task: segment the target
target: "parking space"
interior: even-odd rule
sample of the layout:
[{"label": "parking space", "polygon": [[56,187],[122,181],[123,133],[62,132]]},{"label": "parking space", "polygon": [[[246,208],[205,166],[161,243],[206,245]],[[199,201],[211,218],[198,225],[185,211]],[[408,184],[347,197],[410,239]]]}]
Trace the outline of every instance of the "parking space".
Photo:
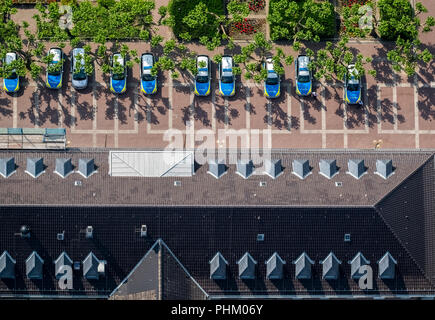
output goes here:
[{"label": "parking space", "polygon": [[418,108],[418,112],[419,126],[420,130],[435,130],[435,87],[422,87],[417,89],[418,97],[418,103],[417,101]]},{"label": "parking space", "polygon": [[[218,82],[213,82],[213,91],[208,97],[195,97],[191,83],[172,80],[165,74],[165,82],[161,81],[157,93],[150,97],[140,92],[138,79],[130,77],[127,92],[118,96],[108,90],[106,84],[92,81],[88,89],[77,91],[71,88],[69,83],[59,91],[45,89],[44,84],[24,83],[25,89],[14,94],[0,93],[0,127],[66,127],[69,147],[105,147],[109,148],[140,147],[165,147],[169,143],[163,139],[166,129],[179,129],[185,136],[187,123],[192,120],[195,131],[206,129],[217,134],[213,139],[218,147],[224,146],[226,142],[218,140],[218,129],[237,130],[237,146],[270,146],[277,148],[373,148],[435,148],[435,119],[434,102],[435,88],[426,82],[419,82],[418,88],[408,81],[379,83],[376,79],[369,77],[363,88],[363,105],[345,105],[343,101],[343,89],[340,83],[334,85],[315,83],[317,97],[300,97],[295,94],[293,81],[283,80],[280,98],[270,100],[264,97],[263,86],[252,83],[237,84],[236,96],[225,98],[219,94]],[[264,129],[271,129],[271,137],[254,135]],[[195,139],[183,137],[183,145],[189,146]],[[193,145],[200,146],[202,141],[198,141]],[[104,78],[97,74],[95,78]]]},{"label": "parking space", "polygon": [[71,108],[73,116],[75,129],[81,130],[83,129],[87,130],[92,129],[95,116],[94,103],[94,99],[97,100],[94,96],[94,92],[92,87],[88,87],[87,89],[78,91],[73,90],[72,94],[71,103]]},{"label": "parking space", "polygon": [[[251,103],[250,106],[250,129],[267,129],[270,122],[269,114],[271,103],[264,95],[264,88],[260,85],[251,85],[250,90],[251,95],[250,98]],[[284,99],[281,95],[278,99]]]},{"label": "parking space", "polygon": [[415,108],[414,101],[414,88],[410,87],[396,87],[396,97],[397,115],[395,119],[397,123],[397,129],[402,130],[413,130],[415,126],[415,119],[414,112]]},{"label": "parking space", "polygon": [[185,130],[187,122],[193,120],[192,104],[194,99],[194,95],[189,85],[182,86],[178,85],[172,88],[173,110],[173,129]]},{"label": "parking space", "polygon": [[129,88],[125,94],[119,95],[118,99],[115,100],[115,113],[117,117],[119,125],[119,130],[134,130],[135,126],[136,100],[137,102],[139,88]]},{"label": "parking space", "polygon": [[169,128],[170,112],[171,107],[169,99],[169,92],[172,91],[172,88],[166,87],[160,87],[156,93],[152,96],[146,96],[141,93],[138,96],[138,113],[137,120],[140,126],[145,123],[149,127],[148,131],[161,130],[166,130]]},{"label": "parking space", "polygon": [[343,121],[344,115],[346,109],[348,110],[345,105],[343,99],[343,87],[322,87],[323,93],[319,94],[318,99],[324,97],[325,101],[325,115],[327,119],[326,124],[326,129],[337,130],[343,129],[344,125]]}]

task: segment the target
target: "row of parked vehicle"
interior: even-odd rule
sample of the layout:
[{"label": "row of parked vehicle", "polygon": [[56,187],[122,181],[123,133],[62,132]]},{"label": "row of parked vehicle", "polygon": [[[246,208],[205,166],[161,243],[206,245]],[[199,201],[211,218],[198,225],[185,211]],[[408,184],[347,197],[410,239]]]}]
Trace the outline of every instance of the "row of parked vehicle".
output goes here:
[{"label": "row of parked vehicle", "polygon": [[[218,66],[219,94],[228,97],[235,95],[236,85],[236,77],[233,71],[235,65],[232,56],[224,55]],[[308,96],[312,94],[313,82],[312,72],[309,68],[310,58],[305,55],[299,55],[295,62],[296,84],[295,89],[297,94],[301,96]],[[198,96],[209,96],[211,88],[211,59],[206,55],[197,55],[196,62],[198,71],[195,77],[194,86],[194,93]],[[145,94],[150,95],[157,92],[157,76],[152,75],[151,71],[157,60],[153,53],[145,53],[141,55],[140,82],[141,91]],[[88,85],[88,76],[85,71],[84,48],[74,48],[71,53],[71,63],[72,85],[76,90],[85,89]],[[110,90],[115,93],[120,94],[125,92],[127,87],[127,67],[125,59],[120,53],[114,53],[110,58],[111,67],[118,66],[117,70],[124,70],[118,73],[110,72]],[[63,68],[50,68],[50,66],[64,61],[64,54],[61,48],[50,48],[48,53],[52,58],[46,73],[46,87],[53,89],[62,88]],[[347,104],[361,104],[361,82],[356,69],[354,65],[349,65],[349,75],[344,78],[345,91],[344,98]],[[267,77],[264,83],[264,96],[271,99],[280,97],[281,77],[274,69],[272,57],[268,57],[262,66],[267,72]],[[4,91],[13,92],[19,90],[19,78],[14,71],[11,76],[4,80]],[[17,58],[16,53],[7,53],[4,63],[9,64]]]}]

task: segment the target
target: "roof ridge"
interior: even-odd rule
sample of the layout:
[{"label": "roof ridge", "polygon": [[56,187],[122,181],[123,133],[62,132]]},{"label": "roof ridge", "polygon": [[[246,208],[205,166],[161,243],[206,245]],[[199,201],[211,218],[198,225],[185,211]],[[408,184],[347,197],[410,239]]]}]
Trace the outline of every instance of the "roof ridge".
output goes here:
[{"label": "roof ridge", "polygon": [[168,250],[170,254],[181,267],[186,274],[204,294],[208,299],[209,295],[201,286],[191,275],[185,267],[175,255],[165,242],[164,243],[163,239],[159,238],[158,241]]},{"label": "roof ridge", "polygon": [[404,179],[394,188],[388,193],[378,202],[373,206],[374,209],[387,227],[408,255],[416,265],[422,274],[427,280],[432,287],[435,288],[435,282],[432,282],[424,270],[420,265],[402,242],[391,226],[387,222],[378,208],[378,205],[389,196],[393,194],[398,188],[408,181],[410,177],[414,175],[415,173],[426,165],[427,165],[430,160],[435,160],[435,154],[433,154],[426,159],[424,163],[417,168]]},{"label": "roof ridge", "polygon": [[393,193],[401,186],[406,182],[408,181],[408,179],[429,162],[431,159],[435,157],[435,154],[431,154],[424,162],[415,169],[409,173],[406,177],[404,177],[402,181],[397,184],[394,188],[390,190],[381,197],[378,201],[373,204],[373,207],[375,207],[380,204],[383,200]]},{"label": "roof ridge", "polygon": [[380,212],[377,207],[374,207],[375,212],[379,215],[381,219],[396,239],[400,245],[411,259],[420,271],[421,273],[431,286],[435,289],[435,285],[429,278],[424,271],[411,254],[407,248],[402,242],[395,232],[393,228],[388,224]]},{"label": "roof ridge", "polygon": [[204,294],[208,299],[209,295],[201,286],[191,275],[185,267],[175,255],[165,242],[160,238],[158,238],[146,253],[139,261],[135,266],[130,272],[113,291],[109,294],[108,298],[112,297],[121,287],[122,285],[126,283],[131,276],[136,270],[143,262],[157,245],[158,246],[165,247],[168,251],[169,253],[175,260],[185,273]]}]

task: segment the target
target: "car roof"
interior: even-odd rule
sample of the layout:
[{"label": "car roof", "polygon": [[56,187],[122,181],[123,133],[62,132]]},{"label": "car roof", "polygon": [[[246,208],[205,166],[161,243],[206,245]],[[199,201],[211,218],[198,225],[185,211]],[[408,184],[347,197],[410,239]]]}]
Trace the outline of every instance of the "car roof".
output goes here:
[{"label": "car roof", "polygon": [[117,53],[113,54],[113,64],[116,61],[122,65],[124,65],[124,59],[120,53]]},{"label": "car roof", "polygon": [[269,58],[266,58],[266,70],[269,71],[274,71],[273,61],[271,57],[267,57]]},{"label": "car roof", "polygon": [[305,55],[302,55],[298,56],[298,65],[299,69],[306,68],[308,69],[308,65],[310,61],[309,57]]},{"label": "car roof", "polygon": [[17,56],[16,58],[16,53],[12,52],[8,52],[6,55],[5,60],[6,64],[10,64],[12,61],[16,60]]},{"label": "car roof", "polygon": [[49,50],[49,54],[53,54],[53,58],[52,61],[55,62],[59,62],[61,59],[61,49],[57,48],[52,48]]},{"label": "car roof", "polygon": [[359,79],[354,77],[353,72],[356,76],[357,75],[359,74],[357,69],[356,69],[354,64],[352,64],[348,66],[349,77],[349,81],[347,81],[351,84],[357,84],[359,83]]},{"label": "car roof", "polygon": [[233,60],[231,56],[223,56],[222,59],[222,69],[232,69],[233,65]]},{"label": "car roof", "polygon": [[[198,56],[197,57],[198,75],[201,76],[208,76],[208,63],[209,59],[208,56],[202,55],[200,55]],[[199,63],[202,62],[202,61],[206,63],[206,66],[203,68],[199,68]]]},{"label": "car roof", "polygon": [[197,64],[199,64],[201,62],[206,62],[207,64],[206,68],[208,68],[208,65],[209,57],[205,55],[201,55],[197,56]]},{"label": "car roof", "polygon": [[82,54],[82,56],[85,52],[83,48],[74,48],[73,50],[73,54],[74,56],[78,54]]},{"label": "car roof", "polygon": [[153,55],[150,53],[146,53],[142,55],[142,65],[143,73],[148,74],[152,73],[151,72],[151,68],[153,67]]}]

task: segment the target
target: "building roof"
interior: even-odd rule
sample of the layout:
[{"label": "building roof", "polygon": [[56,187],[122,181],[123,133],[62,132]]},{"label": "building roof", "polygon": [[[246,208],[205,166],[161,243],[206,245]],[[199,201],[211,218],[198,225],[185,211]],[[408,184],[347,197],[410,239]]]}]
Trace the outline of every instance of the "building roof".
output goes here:
[{"label": "building roof", "polygon": [[[259,182],[265,179],[264,170],[258,170],[246,180],[235,174],[237,154],[230,154],[227,161],[228,173],[217,179],[207,173],[208,165],[200,165],[192,177],[143,177],[114,177],[109,175],[109,152],[105,150],[88,152],[80,150],[73,150],[66,152],[18,152],[0,151],[0,158],[15,157],[15,162],[18,166],[16,173],[1,182],[4,187],[0,189],[0,197],[5,205],[94,205],[120,205],[198,206],[373,206],[434,155],[430,152],[383,152],[379,151],[355,152],[287,152],[273,151],[271,157],[280,159],[284,169],[282,174],[275,179],[268,179],[267,187],[259,187]],[[364,159],[368,173],[358,180],[347,174],[338,174],[329,180],[319,174],[319,160],[325,158],[335,158],[339,168],[346,168],[348,159]],[[63,179],[53,172],[55,168],[55,158],[72,158],[73,165],[77,165],[80,158],[93,159],[98,172],[85,179],[80,174],[74,173]],[[48,170],[35,181],[24,172],[27,157],[43,157]],[[386,180],[372,173],[376,170],[376,159],[393,158],[396,169],[394,174]],[[293,159],[307,159],[313,166],[312,173],[303,180],[291,173]],[[182,182],[182,188],[175,188],[173,183],[178,180]],[[336,187],[335,182],[342,182],[341,187]],[[78,180],[82,182],[80,186],[74,183]]]},{"label": "building roof", "polygon": [[[74,165],[78,158],[94,158],[99,172],[85,180],[75,173],[63,179],[49,170],[36,180],[24,173],[23,165],[30,153],[13,153],[19,168],[9,179],[2,179],[1,195],[5,202],[0,213],[0,252],[7,250],[16,261],[16,279],[12,282],[6,279],[0,279],[0,296],[52,296],[107,297],[116,289],[129,288],[124,295],[111,295],[120,299],[150,297],[143,283],[161,283],[160,291],[153,293],[159,298],[207,298],[255,296],[259,297],[290,296],[350,296],[435,295],[435,239],[434,158],[431,152],[351,153],[303,153],[281,153],[278,158],[283,160],[284,173],[276,179],[269,179],[266,187],[258,188],[258,181],[265,178],[255,174],[246,181],[235,175],[235,165],[230,165],[229,172],[218,180],[206,173],[207,166],[200,166],[193,177],[180,179],[184,188],[174,188],[172,178],[115,178],[107,175],[108,152],[38,153],[48,167],[54,167],[54,158],[71,156]],[[67,292],[57,289],[53,263],[62,251],[66,251],[73,262],[83,261],[91,251],[100,259],[107,261],[105,276],[94,280],[85,279],[82,272],[73,272],[74,289]],[[340,276],[335,282],[322,279],[323,265],[316,262],[325,259],[331,251],[341,261],[350,261],[361,251],[372,266],[374,290],[362,291],[352,276],[350,264],[344,262],[340,267]],[[339,167],[346,167],[348,159],[364,159],[369,172],[359,181],[348,174],[340,174],[330,180],[319,175],[317,165],[320,158],[335,158]],[[267,280],[267,260],[277,251],[284,262],[296,261],[303,251],[313,260],[311,279],[296,279],[296,265],[288,263],[283,268],[284,278]],[[43,281],[34,281],[26,278],[26,259],[33,250],[44,260]],[[290,172],[292,158],[310,159],[316,172],[302,181]],[[221,281],[210,279],[210,262],[218,251],[228,263],[226,279]],[[255,267],[255,278],[248,281],[239,278],[239,260],[247,251],[258,263]],[[385,180],[373,173],[377,157],[391,158],[396,168],[395,174]],[[388,251],[396,262],[394,279],[380,278],[377,263]],[[22,238],[16,233],[23,224],[32,230],[31,238]],[[150,250],[158,241],[162,256],[154,261]],[[94,226],[93,239],[85,239],[86,226]],[[140,226],[147,224],[147,237],[140,237]],[[65,240],[57,241],[56,234],[65,230]],[[352,234],[351,243],[343,241],[343,234]],[[75,186],[73,182],[79,179],[84,183],[81,187]],[[258,233],[265,234],[264,241],[257,241]],[[342,187],[334,187],[337,179],[343,183]],[[355,199],[356,205],[347,201],[347,197]],[[47,205],[46,198],[53,201],[55,205]],[[149,271],[154,262],[158,269]],[[208,195],[214,187],[219,190]]]}]

